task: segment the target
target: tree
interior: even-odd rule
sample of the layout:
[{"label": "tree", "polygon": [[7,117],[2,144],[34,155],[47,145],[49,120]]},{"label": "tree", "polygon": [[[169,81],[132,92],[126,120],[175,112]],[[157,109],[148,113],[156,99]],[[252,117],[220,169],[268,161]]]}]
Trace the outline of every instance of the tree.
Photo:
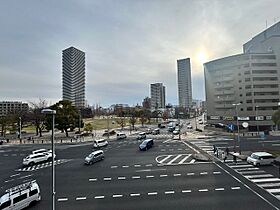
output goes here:
[{"label": "tree", "polygon": [[121,117],[116,120],[117,124],[119,124],[121,126],[122,130],[126,124],[125,119],[124,117]]},{"label": "tree", "polygon": [[132,126],[133,131],[134,130],[136,121],[137,121],[137,118],[133,115],[131,116],[129,121]]},{"label": "tree", "polygon": [[91,123],[87,123],[86,125],[85,123],[84,131],[86,131],[86,133],[94,131],[93,130],[93,125]]},{"label": "tree", "polygon": [[275,124],[276,125],[279,127],[280,123],[280,110],[279,110],[275,112],[274,113],[272,116],[272,120]]},{"label": "tree", "polygon": [[[56,110],[55,121],[55,128],[56,128],[66,133],[66,137],[68,137],[68,129],[73,130],[77,127],[79,126],[79,112],[77,108],[71,105],[73,104],[69,101],[65,100],[64,101],[60,101],[57,103],[51,106],[50,109]],[[52,116],[47,115],[47,121],[46,125],[48,130],[51,130],[52,124]],[[81,123],[82,125],[83,128],[83,123]]]},{"label": "tree", "polygon": [[47,102],[45,100],[39,99],[39,102],[37,103],[34,102],[30,102],[31,106],[31,118],[34,124],[35,124],[36,130],[36,135],[42,137],[42,132],[45,127],[45,115],[41,113],[42,109],[46,108],[47,106]]}]

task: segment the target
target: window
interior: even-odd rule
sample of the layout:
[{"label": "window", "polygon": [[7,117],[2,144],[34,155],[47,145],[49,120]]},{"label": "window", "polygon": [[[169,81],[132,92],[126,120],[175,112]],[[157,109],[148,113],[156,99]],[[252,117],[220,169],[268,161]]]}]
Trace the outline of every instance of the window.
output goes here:
[{"label": "window", "polygon": [[244,95],[240,94],[239,96],[242,97]]},{"label": "window", "polygon": [[238,76],[241,76],[241,73],[238,73]]},{"label": "window", "polygon": [[251,89],[251,85],[247,85],[246,84],[245,89]]},{"label": "window", "polygon": [[245,82],[251,81],[251,78],[245,78]]},{"label": "window", "polygon": [[276,77],[253,77],[253,81],[276,81],[279,79]]},{"label": "window", "polygon": [[252,103],[252,100],[247,100],[246,103]]},{"label": "window", "polygon": [[253,88],[278,88],[278,84],[262,84],[260,85],[253,85]]},{"label": "window", "polygon": [[37,191],[39,190],[35,189],[29,192],[29,196],[32,196],[37,194],[39,192]]},{"label": "window", "polygon": [[239,84],[240,83],[243,81],[239,80]]},{"label": "window", "polygon": [[252,74],[276,74],[277,72],[277,70],[252,70]]},{"label": "window", "polygon": [[11,200],[9,200],[3,203],[2,204],[0,207],[1,210],[10,206],[11,204]]},{"label": "window", "polygon": [[243,87],[239,87],[240,91],[242,88]]},{"label": "window", "polygon": [[25,193],[21,195],[17,197],[16,196],[13,200],[13,203],[17,203],[27,198],[27,193]]},{"label": "window", "polygon": [[253,94],[251,92],[247,92],[246,95],[247,96],[251,96]]},{"label": "window", "polygon": [[252,66],[255,67],[262,67],[269,66],[267,67],[272,66],[277,66],[276,63],[252,63]]},{"label": "window", "polygon": [[250,74],[250,71],[246,71],[245,70],[244,75],[246,75]]},{"label": "window", "polygon": [[276,56],[274,55],[253,55],[252,54],[251,59],[276,59]]},{"label": "window", "polygon": [[252,111],[254,109],[251,107],[247,107],[247,111]]},{"label": "window", "polygon": [[278,95],[279,94],[278,90],[277,92],[275,91],[273,92],[254,92],[254,96],[258,96],[269,95]]}]

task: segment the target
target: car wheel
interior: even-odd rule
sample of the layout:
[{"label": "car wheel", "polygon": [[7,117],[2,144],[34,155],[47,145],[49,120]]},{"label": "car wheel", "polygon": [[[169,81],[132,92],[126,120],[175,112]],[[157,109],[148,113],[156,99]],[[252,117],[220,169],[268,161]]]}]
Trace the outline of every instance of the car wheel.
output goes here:
[{"label": "car wheel", "polygon": [[51,161],[52,159],[50,156],[47,160],[47,161]]},{"label": "car wheel", "polygon": [[260,165],[260,163],[256,163],[256,166],[259,167]]},{"label": "car wheel", "polygon": [[31,162],[27,165],[32,166],[34,165],[34,162]]},{"label": "car wheel", "polygon": [[94,163],[91,161],[90,160],[89,165],[92,165]]}]

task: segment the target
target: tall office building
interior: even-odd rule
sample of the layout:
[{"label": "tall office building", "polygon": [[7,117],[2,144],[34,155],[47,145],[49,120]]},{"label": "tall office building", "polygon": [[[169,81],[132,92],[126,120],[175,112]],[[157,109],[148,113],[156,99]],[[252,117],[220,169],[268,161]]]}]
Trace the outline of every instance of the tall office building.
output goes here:
[{"label": "tall office building", "polygon": [[232,123],[236,125],[237,117],[240,125],[244,122],[248,122],[250,131],[257,131],[270,130],[274,124],[272,120],[273,113],[279,109],[280,94],[280,43],[280,22],[259,34],[243,45],[244,53],[222,58],[204,64],[207,114],[208,122],[214,124],[219,123],[228,124]]},{"label": "tall office building", "polygon": [[63,100],[68,100],[72,102],[74,106],[78,108],[82,108],[85,107],[85,53],[73,47],[70,47],[64,50],[63,49],[62,58],[62,90]]},{"label": "tall office building", "polygon": [[153,83],[155,84],[151,84],[151,108],[154,109],[161,108],[165,108],[165,85],[164,87],[162,83]]},{"label": "tall office building", "polygon": [[190,58],[185,58],[187,59],[183,59],[177,60],[177,68],[178,74],[177,72],[178,80],[178,91],[179,103],[179,107],[190,108],[191,108],[192,102],[192,90],[191,75],[191,71]]}]

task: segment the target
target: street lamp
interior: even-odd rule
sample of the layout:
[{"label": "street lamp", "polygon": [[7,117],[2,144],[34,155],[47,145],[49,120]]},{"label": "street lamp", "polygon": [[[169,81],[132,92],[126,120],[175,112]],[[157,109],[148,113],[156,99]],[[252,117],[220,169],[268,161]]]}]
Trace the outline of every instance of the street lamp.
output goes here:
[{"label": "street lamp", "polygon": [[256,104],[255,109],[256,118],[255,118],[256,120],[257,132],[259,136],[259,131],[258,118],[259,118],[258,115],[258,110],[259,106],[257,105]]},{"label": "street lamp", "polygon": [[238,138],[239,148],[239,152],[241,155],[241,148],[240,141],[239,128],[238,113],[237,105],[238,106],[242,104],[240,103],[236,103],[238,104],[233,104],[231,105],[235,106],[236,114],[236,118],[237,116],[236,121],[238,133]]},{"label": "street lamp", "polygon": [[55,172],[54,157],[55,151],[54,138],[54,134],[55,118],[56,110],[48,109],[44,109],[40,112],[43,114],[52,115],[52,210],[55,210]]},{"label": "street lamp", "polygon": [[19,134],[20,144],[21,142],[21,129],[22,125],[20,124],[22,124],[21,119],[21,117],[19,117]]}]

